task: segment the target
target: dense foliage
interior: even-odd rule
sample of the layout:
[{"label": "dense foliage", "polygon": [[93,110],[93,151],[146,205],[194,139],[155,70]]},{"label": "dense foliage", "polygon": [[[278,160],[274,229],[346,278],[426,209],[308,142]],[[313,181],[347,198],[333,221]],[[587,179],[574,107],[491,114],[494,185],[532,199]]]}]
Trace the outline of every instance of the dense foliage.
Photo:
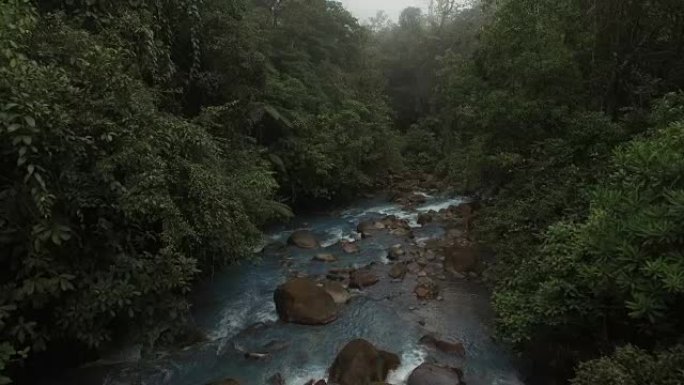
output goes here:
[{"label": "dense foliage", "polygon": [[173,339],[189,325],[187,295],[197,277],[252,254],[253,247],[260,241],[260,224],[289,214],[289,209],[278,200],[296,204],[304,198],[345,198],[373,185],[389,168],[402,166],[378,75],[369,69],[374,61],[368,50],[368,32],[337,3],[320,0],[283,3],[212,0],[113,1],[1,0],[0,5],[0,140],[2,171],[0,185],[0,384],[24,377],[47,353],[56,358],[63,351],[76,352],[59,357],[58,364],[78,363],[115,339],[138,340],[148,348]]},{"label": "dense foliage", "polygon": [[[398,42],[407,49],[385,55],[383,63],[388,80],[388,93],[397,112],[398,125],[406,130],[404,153],[409,163],[441,174],[459,190],[479,194],[486,202],[476,224],[477,240],[495,248],[499,259],[487,272],[494,285],[499,337],[530,355],[538,372],[546,365],[568,378],[577,363],[607,353],[607,357],[582,365],[577,373],[576,384],[633,383],[681,383],[681,346],[684,330],[682,315],[684,274],[682,198],[684,110],[684,5],[681,1],[489,0],[465,9],[448,0],[434,0],[427,16],[408,8],[396,26],[384,27],[380,19],[376,20],[378,45]],[[400,76],[424,86],[393,87]],[[627,344],[638,346],[624,348],[611,355],[615,348]]]}]

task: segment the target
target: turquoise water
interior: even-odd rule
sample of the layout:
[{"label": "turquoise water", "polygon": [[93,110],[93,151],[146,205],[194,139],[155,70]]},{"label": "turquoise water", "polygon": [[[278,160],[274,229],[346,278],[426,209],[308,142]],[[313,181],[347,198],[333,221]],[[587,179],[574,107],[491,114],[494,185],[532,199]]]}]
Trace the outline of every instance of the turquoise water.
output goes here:
[{"label": "turquoise water", "polygon": [[[463,201],[458,198],[428,197],[428,202],[413,212],[402,210],[399,206],[377,200],[363,202],[348,210],[334,214],[299,218],[287,226],[271,229],[265,237],[266,248],[251,262],[232,267],[214,276],[195,290],[193,312],[198,324],[210,338],[210,342],[178,352],[158,355],[151,359],[131,359],[106,368],[104,378],[91,383],[110,385],[130,384],[159,385],[203,385],[209,382],[232,377],[247,385],[264,385],[271,376],[279,372],[289,385],[303,385],[307,380],[325,378],[326,371],[340,349],[352,338],[365,338],[381,348],[398,354],[402,359],[402,366],[390,375],[389,382],[398,385],[403,383],[413,368],[426,361],[464,367],[468,384],[521,384],[518,374],[507,352],[491,340],[491,314],[488,291],[480,284],[467,281],[439,282],[444,300],[420,303],[412,293],[416,278],[410,274],[403,282],[391,282],[386,273],[388,269],[386,251],[390,246],[408,240],[386,234],[359,241],[362,253],[349,255],[341,252],[338,240],[358,237],[354,230],[360,220],[392,214],[410,220],[418,243],[443,234],[444,230],[433,224],[421,229],[415,221],[419,211],[438,210]],[[302,326],[278,322],[273,301],[273,290],[295,271],[302,272],[314,277],[324,275],[331,268],[359,267],[375,262],[374,269],[382,279],[380,283],[363,291],[355,291],[353,300],[342,309],[339,319],[326,326]],[[322,250],[308,251],[286,246],[285,241],[291,232],[301,228],[309,229],[317,235],[325,249],[339,257],[337,263],[327,264],[311,261],[312,256]],[[442,355],[420,345],[418,340],[428,332],[465,342],[467,356],[464,360]],[[243,351],[271,353],[266,359],[252,360],[244,357]],[[104,368],[95,366],[92,370],[102,374]]]}]

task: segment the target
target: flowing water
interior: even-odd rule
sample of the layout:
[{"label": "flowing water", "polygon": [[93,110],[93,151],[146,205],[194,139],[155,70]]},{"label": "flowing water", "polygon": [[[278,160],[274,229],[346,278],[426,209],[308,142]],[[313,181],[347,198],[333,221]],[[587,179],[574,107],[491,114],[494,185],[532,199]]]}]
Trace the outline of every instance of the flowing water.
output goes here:
[{"label": "flowing water", "polygon": [[[209,336],[210,342],[176,352],[108,367],[104,379],[94,383],[108,385],[136,384],[153,385],[202,385],[222,379],[233,378],[246,385],[266,385],[271,376],[279,372],[288,385],[302,385],[310,379],[324,378],[338,351],[353,338],[365,338],[380,348],[399,354],[403,366],[390,374],[389,383],[402,385],[412,370],[423,362],[433,362],[465,368],[465,381],[469,384],[521,384],[509,354],[493,342],[491,336],[492,317],[488,292],[482,284],[467,280],[439,281],[442,301],[419,302],[412,293],[416,277],[409,274],[403,282],[392,282],[387,276],[387,249],[392,245],[409,241],[386,233],[359,241],[361,253],[347,255],[340,250],[339,240],[357,238],[356,226],[361,220],[389,215],[407,219],[414,228],[415,242],[420,243],[443,234],[444,230],[437,225],[419,226],[416,221],[419,212],[440,209],[463,202],[461,198],[428,197],[427,203],[412,211],[403,210],[398,205],[376,200],[364,201],[350,209],[335,214],[298,218],[287,226],[273,229],[267,235],[266,246],[255,261],[232,267],[218,274],[195,290],[193,312],[198,324]],[[374,262],[374,271],[382,278],[379,284],[361,291],[353,291],[354,296],[350,303],[344,306],[337,321],[325,326],[305,326],[278,322],[273,299],[273,290],[295,271],[305,273],[312,277],[323,276],[331,268],[361,267]],[[293,230],[308,228],[317,235],[326,251],[338,256],[338,262],[328,264],[312,261],[312,256],[323,250],[308,251],[284,245]],[[419,344],[419,339],[429,332],[445,338],[459,340],[465,344],[467,356],[461,359],[435,352]],[[255,361],[245,358],[244,352],[271,352],[267,358]]]}]

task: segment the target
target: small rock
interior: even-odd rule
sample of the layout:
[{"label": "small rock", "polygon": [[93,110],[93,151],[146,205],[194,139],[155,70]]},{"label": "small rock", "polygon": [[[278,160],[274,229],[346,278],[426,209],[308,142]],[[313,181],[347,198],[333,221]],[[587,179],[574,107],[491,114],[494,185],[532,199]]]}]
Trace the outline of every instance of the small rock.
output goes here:
[{"label": "small rock", "polygon": [[400,279],[404,278],[407,272],[407,266],[402,263],[397,263],[392,266],[392,267],[389,272],[389,276],[394,279]]},{"label": "small rock", "polygon": [[352,242],[344,241],[342,244],[342,249],[345,253],[350,254],[352,254],[360,252],[360,248],[358,244],[356,242]]},{"label": "small rock", "polygon": [[381,221],[371,220],[367,220],[359,223],[357,227],[357,232],[361,234],[364,239],[371,236],[377,231],[385,229],[386,227]]},{"label": "small rock", "polygon": [[417,219],[417,223],[423,226],[427,224],[432,222],[433,220],[434,219],[432,214],[428,213],[422,213],[420,214],[419,214]]},{"label": "small rock", "polygon": [[362,288],[372,286],[379,282],[379,277],[373,273],[368,271],[358,270],[351,274],[350,279],[350,287],[362,289]]},{"label": "small rock", "polygon": [[337,282],[331,281],[326,281],[321,284],[323,289],[332,297],[335,303],[339,305],[348,303],[352,296],[349,293],[344,287],[343,285]]},{"label": "small rock", "polygon": [[281,374],[279,372],[268,379],[268,384],[271,385],[285,385],[285,381]]},{"label": "small rock", "polygon": [[427,277],[428,275],[426,271],[424,270],[420,270],[422,271],[418,272],[417,276],[420,277]]},{"label": "small rock", "polygon": [[455,342],[444,340],[438,338],[433,335],[426,335],[421,338],[419,342],[424,345],[431,347],[440,351],[444,353],[454,354],[460,357],[465,357],[466,352],[463,343],[459,341]]},{"label": "small rock", "polygon": [[426,325],[426,321],[424,320],[420,320],[418,323],[422,326],[425,326]]},{"label": "small rock", "polygon": [[414,292],[419,300],[424,300],[435,299],[438,295],[439,288],[433,281],[428,278],[420,278],[416,287],[415,286]]},{"label": "small rock", "polygon": [[407,266],[408,273],[409,272],[413,274],[416,274],[421,270],[419,265],[417,263],[413,262],[408,265]]},{"label": "small rock", "polygon": [[392,260],[399,260],[405,253],[405,252],[401,244],[399,244],[392,246],[389,250],[388,254],[388,258]]},{"label": "small rock", "polygon": [[337,261],[337,259],[333,254],[327,253],[320,253],[322,254],[317,254],[313,259],[313,260],[321,262],[331,263]]}]

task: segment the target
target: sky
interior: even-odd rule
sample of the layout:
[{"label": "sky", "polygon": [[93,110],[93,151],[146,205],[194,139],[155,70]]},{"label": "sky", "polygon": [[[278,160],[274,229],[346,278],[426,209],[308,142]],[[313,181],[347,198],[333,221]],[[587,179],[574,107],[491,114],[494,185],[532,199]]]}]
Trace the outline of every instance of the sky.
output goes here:
[{"label": "sky", "polygon": [[427,0],[338,0],[361,22],[367,21],[368,18],[375,16],[378,10],[383,10],[390,16],[392,20],[397,21],[401,11],[407,7],[414,6],[420,7],[424,9],[426,8]]}]

